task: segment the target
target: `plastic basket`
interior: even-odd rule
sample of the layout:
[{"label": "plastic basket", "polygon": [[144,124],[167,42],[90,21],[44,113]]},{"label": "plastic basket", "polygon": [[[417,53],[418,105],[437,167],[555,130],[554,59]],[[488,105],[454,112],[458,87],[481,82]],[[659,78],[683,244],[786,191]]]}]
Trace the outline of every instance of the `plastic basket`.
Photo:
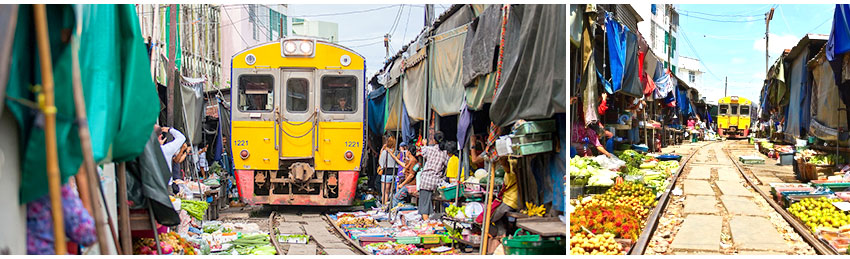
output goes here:
[{"label": "plastic basket", "polygon": [[439,244],[441,239],[441,235],[432,234],[430,235],[421,235],[421,242],[424,244]]},{"label": "plastic basket", "polygon": [[517,230],[514,236],[508,237],[502,239],[502,245],[504,246],[506,255],[566,255],[566,240],[558,236],[555,240],[542,240],[538,235],[517,235],[522,230]]},{"label": "plastic basket", "polygon": [[[457,185],[454,186],[445,188],[440,188],[438,189],[443,197],[448,200],[449,200],[453,199],[457,197],[458,193]],[[462,187],[459,192],[461,196],[462,194],[463,196],[464,191]]]},{"label": "plastic basket", "polygon": [[421,239],[420,237],[416,236],[412,237],[395,237],[397,243],[404,244],[420,244],[422,240]]},{"label": "plastic basket", "polygon": [[364,246],[375,243],[379,243],[395,241],[395,239],[391,237],[379,237],[367,236],[363,236],[358,239],[360,243],[361,246]]}]

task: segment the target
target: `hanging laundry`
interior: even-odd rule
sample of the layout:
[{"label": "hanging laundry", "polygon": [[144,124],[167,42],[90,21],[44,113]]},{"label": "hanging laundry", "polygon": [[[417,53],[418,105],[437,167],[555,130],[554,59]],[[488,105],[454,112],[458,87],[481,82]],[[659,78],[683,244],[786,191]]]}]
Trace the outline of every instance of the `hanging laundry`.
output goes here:
[{"label": "hanging laundry", "polygon": [[671,76],[670,77],[669,71],[663,68],[659,60],[659,64],[656,66],[655,79],[655,83],[656,87],[654,97],[657,99],[663,99],[668,96],[668,94],[672,92],[675,88],[675,83]]},{"label": "hanging laundry", "polygon": [[[33,255],[38,254],[42,255],[55,254],[54,245],[54,239],[51,202],[48,195],[45,195],[27,204],[27,214],[26,218],[27,230],[27,254]],[[61,199],[64,228],[68,241],[74,242],[85,247],[94,244],[96,239],[94,220],[88,212],[83,206],[78,194],[68,184],[61,186]]]},{"label": "hanging laundry", "polygon": [[[646,69],[647,69],[646,62],[648,49],[648,45],[645,40],[643,36],[638,32],[638,72],[640,81],[643,88],[643,95],[648,96],[652,94],[656,87],[654,80],[647,74]],[[654,62],[653,58],[650,62]]]},{"label": "hanging laundry", "polygon": [[846,4],[836,4],[833,19],[831,32],[825,48],[826,48],[826,57],[828,61],[832,62],[842,54],[846,52],[850,51],[850,5]]},{"label": "hanging laundry", "polygon": [[609,56],[609,63],[610,67],[613,92],[617,92],[621,89],[624,76],[624,69],[626,65],[626,49],[627,33],[629,29],[618,22],[614,20],[610,12],[606,12],[605,16],[607,41]]}]

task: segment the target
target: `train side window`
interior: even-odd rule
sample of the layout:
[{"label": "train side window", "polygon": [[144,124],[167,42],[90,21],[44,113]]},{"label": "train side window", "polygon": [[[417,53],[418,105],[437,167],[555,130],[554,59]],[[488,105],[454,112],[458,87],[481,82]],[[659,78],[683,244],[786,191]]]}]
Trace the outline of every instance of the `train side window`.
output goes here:
[{"label": "train side window", "polygon": [[731,105],[731,115],[738,115],[738,105]]},{"label": "train side window", "polygon": [[309,92],[309,83],[307,79],[301,78],[291,78],[287,80],[287,96],[286,103],[287,111],[292,112],[306,112],[308,108],[309,98],[308,100]]},{"label": "train side window", "polygon": [[323,112],[340,113],[352,113],[356,111],[357,103],[356,93],[357,85],[357,78],[354,76],[323,76],[321,82],[321,107]]},{"label": "train side window", "polygon": [[274,78],[272,75],[264,74],[247,74],[239,76],[239,104],[238,106],[240,111],[271,111],[274,101],[273,91],[274,87]]},{"label": "train side window", "polygon": [[748,116],[750,115],[750,111],[749,106],[741,106],[741,113],[739,114]]},{"label": "train side window", "polygon": [[724,115],[726,115],[728,112],[728,105],[720,105],[719,108],[719,114]]}]

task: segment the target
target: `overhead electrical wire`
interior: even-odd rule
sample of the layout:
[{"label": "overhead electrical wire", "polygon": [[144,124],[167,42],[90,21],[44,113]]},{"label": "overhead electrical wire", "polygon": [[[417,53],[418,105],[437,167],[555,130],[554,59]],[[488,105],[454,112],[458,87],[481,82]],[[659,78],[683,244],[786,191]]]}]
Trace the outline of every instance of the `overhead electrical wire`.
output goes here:
[{"label": "overhead electrical wire", "polygon": [[[236,27],[234,25],[234,29],[242,40],[245,45],[250,45],[247,42]],[[227,10],[223,10],[228,18],[231,22],[231,24],[233,24],[232,19],[230,16],[228,11]]]},{"label": "overhead electrical wire", "polygon": [[703,61],[703,60],[692,44],[687,36],[687,33],[683,30],[682,30],[680,26],[679,31],[681,32],[684,39],[688,46],[697,57],[699,61],[706,69],[715,79],[720,80],[720,78],[715,74],[711,70]]},{"label": "overhead electrical wire", "polygon": [[680,13],[690,13],[719,17],[748,17],[762,14],[767,10],[772,7],[776,7],[777,5],[775,4],[773,5],[769,5],[768,7],[764,7],[757,9],[753,9],[755,10],[759,10],[752,13],[743,12],[736,14],[715,14],[696,11],[685,10],[680,8],[680,10],[679,8]]}]

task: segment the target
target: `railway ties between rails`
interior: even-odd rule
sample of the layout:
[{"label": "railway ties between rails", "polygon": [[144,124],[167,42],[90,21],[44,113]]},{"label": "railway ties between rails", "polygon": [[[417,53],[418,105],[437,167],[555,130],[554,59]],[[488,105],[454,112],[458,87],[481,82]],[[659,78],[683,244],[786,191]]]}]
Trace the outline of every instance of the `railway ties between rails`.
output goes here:
[{"label": "railway ties between rails", "polygon": [[[752,154],[751,145],[749,150],[736,149],[730,148],[746,141],[723,141],[698,147],[694,154],[685,160],[672,192],[663,210],[659,217],[650,217],[648,225],[657,225],[651,233],[646,234],[652,238],[639,239],[636,247],[645,247],[642,254],[652,255],[661,254],[789,254],[794,255],[831,254],[796,221],[770,197],[764,188],[765,180],[776,181],[779,177],[762,175],[756,178],[752,170],[746,169],[735,160],[738,156]],[[787,167],[772,170],[793,170]]]}]

